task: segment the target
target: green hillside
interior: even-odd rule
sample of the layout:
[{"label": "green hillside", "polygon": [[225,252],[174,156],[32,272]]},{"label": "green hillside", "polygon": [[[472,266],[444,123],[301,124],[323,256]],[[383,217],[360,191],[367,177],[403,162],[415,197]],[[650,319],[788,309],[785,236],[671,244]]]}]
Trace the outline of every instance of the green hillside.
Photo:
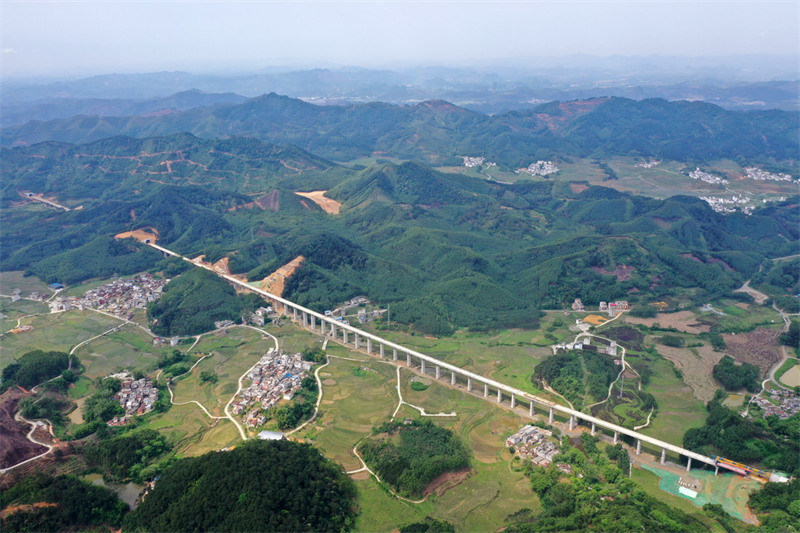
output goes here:
[{"label": "green hillside", "polygon": [[378,154],[436,164],[455,163],[460,155],[481,155],[508,168],[526,166],[534,160],[562,156],[636,155],[702,162],[726,157],[744,162],[767,162],[771,160],[795,160],[798,152],[798,113],[778,110],[753,112],[730,111],[708,103],[649,99],[638,101],[622,98],[605,98],[547,103],[530,110],[507,112],[492,117],[437,100],[404,106],[377,103],[337,106],[319,106],[272,93],[240,103],[202,107],[156,116],[98,117],[81,116],[10,126],[0,130],[0,144],[7,146],[52,141],[85,143],[117,135],[127,135],[140,138],[189,132],[203,138],[252,137],[273,143],[292,144],[331,159],[346,160]]},{"label": "green hillside", "polygon": [[[589,304],[623,298],[641,304],[676,297],[702,302],[731,292],[756,272],[765,259],[791,255],[797,249],[800,224],[796,198],[762,207],[751,215],[715,213],[702,199],[677,196],[662,201],[593,186],[578,193],[558,182],[524,180],[508,184],[438,172],[420,163],[386,164],[357,171],[340,168],[294,148],[281,148],[250,140],[204,141],[180,134],[174,137],[136,141],[121,137],[81,147],[54,143],[5,150],[3,229],[2,270],[27,270],[49,281],[73,283],[91,277],[163,267],[154,251],[111,239],[117,233],[146,226],[157,229],[161,244],[191,257],[203,254],[212,261],[228,256],[233,271],[259,280],[301,253],[307,262],[288,282],[285,295],[305,305],[324,310],[360,293],[392,308],[392,319],[431,333],[446,334],[461,326],[476,329],[536,325],[540,309],[565,308],[577,297]],[[217,160],[219,168],[231,178],[208,180],[208,172],[194,169],[189,182],[171,172],[154,183],[148,173],[128,171],[115,181],[104,171],[86,172],[79,154],[91,152],[98,166],[123,165],[163,148],[198,159],[234,149],[249,156]],[[17,191],[34,183],[68,207],[80,203],[82,209],[58,213],[35,204],[13,206],[22,199]],[[293,193],[321,188],[343,205],[339,215],[331,215]],[[292,166],[304,164],[313,170],[297,171],[276,163],[275,154],[292,154]]]}]

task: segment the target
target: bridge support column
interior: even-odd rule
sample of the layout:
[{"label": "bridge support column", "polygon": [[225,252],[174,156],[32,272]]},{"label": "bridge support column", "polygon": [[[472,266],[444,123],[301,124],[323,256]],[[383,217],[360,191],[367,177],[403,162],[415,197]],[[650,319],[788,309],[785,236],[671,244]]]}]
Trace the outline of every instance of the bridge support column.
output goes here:
[{"label": "bridge support column", "polygon": [[320,319],[320,332],[321,334],[325,334],[326,326],[326,321],[325,321],[322,319]]},{"label": "bridge support column", "polygon": [[379,351],[381,359],[383,359],[385,356],[385,346],[381,343],[379,346]]},{"label": "bridge support column", "polygon": [[552,407],[550,407],[549,412],[549,419],[548,417],[549,422],[548,423],[552,425],[554,421],[554,408]]},{"label": "bridge support column", "polygon": [[368,355],[371,355],[372,351],[372,340],[369,338],[367,338],[366,341],[366,351]]},{"label": "bridge support column", "polygon": [[503,390],[499,389],[497,391],[497,401],[498,403],[502,402],[502,391]]},{"label": "bridge support column", "polygon": [[406,354],[406,358],[407,366],[410,367],[411,367],[412,362],[411,361],[411,356],[410,354]]},{"label": "bridge support column", "polygon": [[641,453],[641,439],[637,439],[636,454],[636,455],[640,455]]},{"label": "bridge support column", "polygon": [[688,456],[687,461],[687,465],[686,470],[688,473],[691,469],[692,462],[692,458]]},{"label": "bridge support column", "polygon": [[666,450],[665,447],[662,451],[660,460],[660,464],[665,464],[666,460]]},{"label": "bridge support column", "polygon": [[298,312],[297,308],[293,308],[293,317],[296,322],[298,319]]},{"label": "bridge support column", "polygon": [[488,397],[489,389],[488,384],[484,384],[484,397]]},{"label": "bridge support column", "polygon": [[574,430],[575,426],[575,419],[574,415],[571,415],[569,419],[569,429],[570,431]]},{"label": "bridge support column", "polygon": [[715,465],[715,476],[718,475],[719,470],[719,466],[717,465]]},{"label": "bridge support column", "polygon": [[342,330],[343,334],[343,340],[344,344],[347,344],[348,342],[348,331],[344,329]]},{"label": "bridge support column", "polygon": [[591,435],[594,436],[596,432],[596,426],[594,422],[592,422],[591,425]]},{"label": "bridge support column", "polygon": [[532,417],[534,416],[534,403],[531,399],[529,406],[529,416]]},{"label": "bridge support column", "polygon": [[472,379],[468,377],[467,380],[467,392],[471,392],[472,386]]},{"label": "bridge support column", "polygon": [[512,409],[515,408],[516,404],[516,398],[514,394],[512,392],[511,397],[511,401],[510,399]]},{"label": "bridge support column", "polygon": [[316,326],[316,318],[314,315],[310,315],[310,328],[313,332],[315,330]]},{"label": "bridge support column", "polygon": [[440,379],[441,373],[441,367],[437,365],[435,367],[435,377],[437,380]]},{"label": "bridge support column", "polygon": [[308,317],[307,313],[303,312],[302,315],[302,323],[303,327],[306,327],[308,322]]},{"label": "bridge support column", "polygon": [[394,349],[393,347],[393,361],[397,361],[398,360],[398,356],[397,349]]},{"label": "bridge support column", "polygon": [[360,340],[360,335],[357,333],[355,333],[355,337],[354,344],[356,349],[360,349],[361,339]]},{"label": "bridge support column", "polygon": [[330,335],[331,337],[336,338],[336,328],[334,324],[332,322],[330,325]]},{"label": "bridge support column", "polygon": [[426,372],[426,368],[424,359],[420,359],[420,364],[421,372],[424,376]]},{"label": "bridge support column", "polygon": [[455,386],[457,377],[456,373],[451,371],[451,375],[450,384],[453,386]]},{"label": "bridge support column", "polygon": [[613,438],[613,443],[616,444],[618,443],[619,439],[619,433],[616,431],[614,431]]}]

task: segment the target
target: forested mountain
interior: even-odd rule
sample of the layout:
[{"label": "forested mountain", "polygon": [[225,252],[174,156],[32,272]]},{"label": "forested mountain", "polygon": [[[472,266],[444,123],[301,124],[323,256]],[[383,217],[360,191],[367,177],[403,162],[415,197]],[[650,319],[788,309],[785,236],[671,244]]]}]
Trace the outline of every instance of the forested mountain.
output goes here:
[{"label": "forested mountain", "polygon": [[621,98],[604,98],[544,104],[533,109],[489,116],[437,100],[402,106],[380,103],[334,106],[319,106],[272,93],[237,104],[202,107],[164,115],[121,117],[80,116],[8,127],[0,130],[0,144],[7,145],[45,141],[88,142],[116,135],[143,137],[188,132],[203,138],[247,136],[274,143],[289,143],[331,159],[346,160],[376,153],[439,164],[455,161],[459,155],[477,154],[508,167],[526,165],[537,158],[625,154],[703,161],[727,157],[748,162],[790,159],[798,154],[798,112],[778,111],[736,112],[705,103],[652,99],[637,101]]},{"label": "forested mountain", "polygon": [[15,124],[23,124],[32,120],[43,121],[80,115],[97,116],[122,116],[141,115],[151,113],[168,113],[217,104],[241,103],[248,98],[232,93],[207,93],[197,90],[185,90],[170,96],[142,99],[108,98],[69,98],[62,96],[58,98],[51,98],[29,102],[3,102],[0,106],[0,126],[7,126]]},{"label": "forested mountain", "polygon": [[[81,146],[52,143],[4,150],[3,199],[6,207],[24,201],[19,189],[42,192],[69,206],[83,206],[65,213],[39,208],[3,209],[2,270],[28,270],[49,281],[74,282],[94,276],[137,272],[157,265],[159,258],[155,251],[112,238],[117,233],[143,227],[155,228],[163,245],[194,258],[203,253],[210,262],[228,256],[232,271],[258,280],[299,255],[306,257],[304,265],[289,281],[284,295],[312,308],[325,309],[359,293],[392,307],[392,320],[409,323],[426,332],[447,333],[464,326],[478,329],[535,324],[540,308],[561,308],[579,297],[587,304],[618,299],[647,302],[688,291],[699,301],[730,292],[757,271],[764,259],[794,254],[800,236],[797,197],[763,207],[751,215],[715,213],[703,200],[679,196],[660,201],[594,186],[577,193],[564,182],[523,180],[509,185],[437,171],[420,163],[386,164],[357,171],[336,166],[293,147],[277,147],[252,140],[205,141],[184,134],[171,137],[139,140],[116,138]],[[294,191],[327,190],[327,196],[342,203],[340,215],[329,215]]]}]

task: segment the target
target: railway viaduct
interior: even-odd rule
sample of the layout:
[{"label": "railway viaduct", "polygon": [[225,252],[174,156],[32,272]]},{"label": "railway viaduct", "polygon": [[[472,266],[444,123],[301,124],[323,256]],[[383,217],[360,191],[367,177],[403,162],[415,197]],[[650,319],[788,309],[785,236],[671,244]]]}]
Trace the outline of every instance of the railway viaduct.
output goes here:
[{"label": "railway viaduct", "polygon": [[271,302],[276,309],[282,307],[285,314],[312,331],[329,337],[360,350],[365,350],[367,354],[396,361],[404,359],[408,366],[416,365],[423,374],[431,373],[437,380],[449,378],[450,386],[463,385],[467,390],[499,402],[509,402],[512,409],[527,406],[529,416],[533,417],[538,408],[552,424],[557,414],[567,419],[570,431],[580,423],[590,428],[592,436],[599,431],[608,432],[616,444],[622,434],[635,440],[636,455],[641,453],[643,445],[660,452],[660,462],[664,465],[668,452],[687,458],[686,470],[691,470],[693,460],[715,467],[715,473],[725,464],[709,457],[567,407],[469,371],[400,345],[341,322],[276,295],[255,287],[235,277],[218,271],[207,265],[201,264],[147,240],[143,243],[167,255],[179,258],[211,271],[238,286],[261,295]]}]

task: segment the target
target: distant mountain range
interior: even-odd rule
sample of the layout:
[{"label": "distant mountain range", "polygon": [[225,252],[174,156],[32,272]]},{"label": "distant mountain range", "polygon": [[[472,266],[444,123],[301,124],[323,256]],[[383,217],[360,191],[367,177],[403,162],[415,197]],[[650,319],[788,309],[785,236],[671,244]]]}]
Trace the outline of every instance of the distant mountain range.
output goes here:
[{"label": "distant mountain range", "polygon": [[[3,80],[3,110],[21,116],[16,110],[20,103],[57,104],[78,99],[144,99],[163,98],[182,91],[199,90],[209,93],[235,93],[249,97],[275,92],[317,103],[359,103],[377,101],[399,104],[417,103],[428,100],[446,100],[475,111],[492,113],[531,108],[543,102],[614,96],[636,99],[661,98],[672,100],[708,101],[729,109],[750,110],[783,109],[800,110],[800,83],[797,78],[796,62],[786,61],[783,67],[768,69],[757,78],[751,75],[760,71],[755,63],[748,68],[751,77],[743,77],[725,66],[705,64],[701,67],[683,61],[670,64],[666,73],[651,60],[598,62],[585,57],[582,61],[517,68],[499,67],[488,70],[463,68],[425,67],[399,71],[356,68],[323,68],[228,75],[195,74],[184,72],[161,72],[142,74],[111,74],[73,80],[42,83]],[[5,116],[2,125],[12,124]],[[774,77],[780,71],[788,77]]]},{"label": "distant mountain range", "polygon": [[749,163],[795,159],[800,152],[798,112],[776,110],[753,112],[730,111],[708,103],[648,99],[639,101],[622,98],[603,98],[542,104],[534,108],[488,116],[440,100],[401,106],[379,103],[321,106],[272,93],[239,103],[219,104],[180,111],[123,117],[79,116],[7,127],[0,130],[0,143],[6,146],[51,141],[83,143],[117,135],[144,137],[188,132],[202,138],[252,137],[272,143],[291,144],[333,160],[348,160],[363,156],[384,155],[423,161],[432,164],[453,164],[463,155],[480,155],[507,167],[529,164],[532,160],[564,156],[598,157],[625,154],[699,162],[727,157]]}]

